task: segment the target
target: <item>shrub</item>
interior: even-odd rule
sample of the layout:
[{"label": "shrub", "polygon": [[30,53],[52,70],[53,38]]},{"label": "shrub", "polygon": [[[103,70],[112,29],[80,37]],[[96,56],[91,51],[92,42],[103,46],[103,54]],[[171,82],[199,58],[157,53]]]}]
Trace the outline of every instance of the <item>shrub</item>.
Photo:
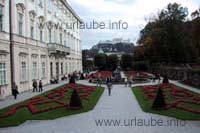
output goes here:
[{"label": "shrub", "polygon": [[70,101],[70,106],[69,104],[70,109],[78,109],[82,108],[82,103],[80,98],[76,89],[74,89],[72,93]]},{"label": "shrub", "polygon": [[69,81],[69,83],[76,83],[75,80],[74,76],[72,76]]},{"label": "shrub", "polygon": [[163,82],[164,84],[168,84],[169,82],[168,77],[166,76],[164,76]]},{"label": "shrub", "polygon": [[162,89],[163,88],[159,87],[157,93],[155,100],[154,100],[152,108],[160,110],[158,109],[164,109],[166,106],[166,104]]}]

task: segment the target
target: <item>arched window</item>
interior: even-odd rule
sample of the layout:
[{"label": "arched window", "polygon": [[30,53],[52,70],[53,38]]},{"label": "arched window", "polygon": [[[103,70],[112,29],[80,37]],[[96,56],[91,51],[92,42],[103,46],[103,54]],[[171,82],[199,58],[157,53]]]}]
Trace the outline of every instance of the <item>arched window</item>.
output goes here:
[{"label": "arched window", "polygon": [[23,35],[23,33],[24,27],[23,29],[24,25],[24,13],[25,7],[23,3],[19,3],[15,6],[17,6],[17,21],[18,33],[19,35]]},{"label": "arched window", "polygon": [[48,35],[49,43],[52,43],[52,36],[53,26],[54,26],[53,22],[49,21],[47,24],[48,31]]},{"label": "arched window", "polygon": [[43,16],[41,16],[37,19],[39,19],[39,34],[40,38],[39,38],[41,42],[44,42],[44,38],[43,40],[44,36],[44,26],[45,20]]},{"label": "arched window", "polygon": [[34,38],[35,33],[35,20],[36,12],[33,10],[29,12],[30,20],[30,36],[33,40],[35,37]]}]

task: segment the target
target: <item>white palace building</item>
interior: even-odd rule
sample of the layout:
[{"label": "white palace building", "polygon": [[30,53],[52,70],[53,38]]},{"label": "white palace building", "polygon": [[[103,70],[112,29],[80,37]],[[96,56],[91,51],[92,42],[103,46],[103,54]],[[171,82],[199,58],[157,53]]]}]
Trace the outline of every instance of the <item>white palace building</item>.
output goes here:
[{"label": "white palace building", "polygon": [[44,84],[49,84],[51,79],[54,78],[61,79],[64,75],[69,74],[75,71],[82,71],[82,59],[81,46],[80,29],[76,26],[72,27],[72,23],[79,26],[82,22],[78,15],[77,15],[69,5],[66,0],[0,0],[0,96],[6,96],[11,95],[11,82],[15,82],[18,86],[19,92],[27,91],[32,89],[32,84],[33,80],[42,80]]}]

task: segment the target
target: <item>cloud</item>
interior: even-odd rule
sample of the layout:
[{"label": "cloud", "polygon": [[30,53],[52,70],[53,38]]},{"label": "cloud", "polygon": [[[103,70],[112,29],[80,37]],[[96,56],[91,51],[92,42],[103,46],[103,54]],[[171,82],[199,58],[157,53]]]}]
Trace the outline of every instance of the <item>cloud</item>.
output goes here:
[{"label": "cloud", "polygon": [[100,40],[104,39],[102,40],[110,39],[110,40],[115,37],[119,34],[124,37],[126,36],[134,41],[138,38],[139,34],[139,31],[144,27],[146,23],[145,18],[149,18],[148,17],[156,14],[162,9],[169,3],[173,3],[175,2],[179,3],[183,6],[188,8],[190,13],[199,7],[197,3],[200,3],[198,0],[148,0],[150,1],[144,0],[67,0],[70,4],[75,10],[80,17],[85,21],[90,21],[94,20],[99,21],[106,21],[110,20],[115,21],[123,20],[123,21],[128,23],[129,24],[129,28],[130,29],[121,31],[113,30],[115,31],[109,30],[103,30],[99,31],[99,30],[95,31],[85,30],[83,32],[84,36],[83,43],[84,48],[88,48],[96,44]]}]

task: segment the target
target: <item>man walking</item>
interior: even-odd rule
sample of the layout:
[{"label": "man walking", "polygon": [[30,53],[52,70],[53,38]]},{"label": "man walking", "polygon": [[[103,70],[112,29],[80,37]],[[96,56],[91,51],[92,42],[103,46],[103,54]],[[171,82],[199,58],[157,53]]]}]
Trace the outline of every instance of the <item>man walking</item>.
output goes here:
[{"label": "man walking", "polygon": [[112,83],[112,82],[111,78],[107,78],[107,82],[106,80],[108,91],[108,95],[111,96]]},{"label": "man walking", "polygon": [[43,91],[43,87],[42,80],[40,80],[39,83],[39,92],[42,92]]},{"label": "man walking", "polygon": [[17,87],[16,83],[13,84],[12,93],[14,97],[14,99],[17,99],[17,94],[19,93],[18,90],[18,85]]},{"label": "man walking", "polygon": [[33,92],[37,92],[37,82],[38,81],[34,80],[32,85],[33,87]]}]

